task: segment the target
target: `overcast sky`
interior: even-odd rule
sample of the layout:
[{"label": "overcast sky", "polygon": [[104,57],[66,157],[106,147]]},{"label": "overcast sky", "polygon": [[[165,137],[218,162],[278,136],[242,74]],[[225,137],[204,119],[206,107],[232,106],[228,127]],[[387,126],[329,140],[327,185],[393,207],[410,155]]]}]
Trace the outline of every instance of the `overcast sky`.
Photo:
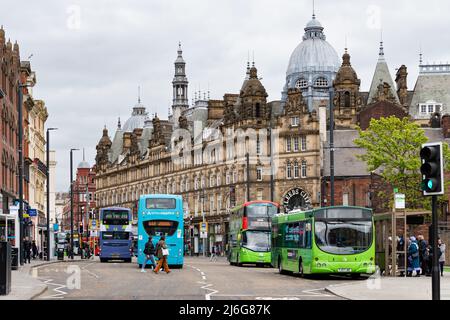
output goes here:
[{"label": "overcast sky", "polygon": [[[51,147],[57,151],[57,191],[67,191],[69,186],[69,148],[86,148],[86,159],[92,166],[95,158],[95,148],[105,124],[113,136],[119,115],[125,123],[137,99],[137,86],[142,85],[142,101],[150,113],[157,112],[161,118],[166,118],[172,97],[172,81],[178,41],[182,43],[189,85],[189,101],[193,96],[194,90],[211,91],[211,99],[221,99],[225,93],[237,93],[245,76],[247,55],[254,53],[257,69],[271,101],[280,99],[290,54],[301,41],[306,23],[312,18],[312,0],[208,0],[139,0],[132,1],[94,0],[41,0],[37,1],[1,1],[0,20],[8,38],[19,43],[22,60],[27,60],[32,53],[31,64],[37,75],[37,85],[34,90],[34,98],[45,100],[49,112],[48,127],[59,127],[58,131],[51,133]],[[386,59],[394,78],[396,69],[403,63],[409,68],[408,87],[413,89],[418,73],[419,49],[421,45],[425,62],[446,62],[450,60],[450,24],[448,20],[449,0],[402,0],[398,1],[386,0],[316,0],[316,16],[325,28],[326,39],[342,56],[346,38],[353,66],[362,82],[362,90],[368,90],[378,56],[380,36],[382,28]],[[82,160],[82,152],[75,152],[74,167]]]}]

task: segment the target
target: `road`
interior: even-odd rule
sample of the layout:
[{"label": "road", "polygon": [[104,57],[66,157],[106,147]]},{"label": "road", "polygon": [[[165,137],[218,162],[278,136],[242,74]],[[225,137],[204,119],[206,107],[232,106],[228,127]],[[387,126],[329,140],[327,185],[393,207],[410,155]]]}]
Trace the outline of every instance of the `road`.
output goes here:
[{"label": "road", "polygon": [[280,300],[341,299],[324,290],[327,285],[360,281],[342,277],[311,277],[303,278],[293,275],[280,275],[277,270],[272,268],[244,267],[230,266],[224,257],[215,262],[211,262],[206,258],[198,257],[187,257],[183,269],[173,269],[169,275],[163,272],[155,274],[147,268],[147,273],[141,273],[136,263],[125,263],[117,262],[101,263],[97,261],[85,262],[58,263],[36,268],[32,274],[48,285],[48,290],[36,299],[74,299],[139,300],[144,299],[155,300],[174,299],[181,300],[185,299],[196,300]]}]

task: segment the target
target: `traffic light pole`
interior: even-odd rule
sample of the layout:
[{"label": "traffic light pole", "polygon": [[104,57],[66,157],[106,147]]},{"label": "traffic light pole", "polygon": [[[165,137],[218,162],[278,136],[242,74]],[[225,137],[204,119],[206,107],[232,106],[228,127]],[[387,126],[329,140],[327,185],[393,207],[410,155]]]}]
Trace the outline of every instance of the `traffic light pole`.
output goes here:
[{"label": "traffic light pole", "polygon": [[440,280],[439,261],[439,257],[438,253],[440,249],[438,246],[438,225],[437,202],[437,197],[435,194],[432,198],[432,232],[431,236],[432,258],[432,300],[440,300]]}]

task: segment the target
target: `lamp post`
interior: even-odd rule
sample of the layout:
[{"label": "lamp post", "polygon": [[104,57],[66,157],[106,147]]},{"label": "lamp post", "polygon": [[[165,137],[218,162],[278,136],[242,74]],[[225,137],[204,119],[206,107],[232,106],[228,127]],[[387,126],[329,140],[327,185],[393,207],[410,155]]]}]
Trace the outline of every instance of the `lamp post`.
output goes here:
[{"label": "lamp post", "polygon": [[49,158],[50,154],[50,143],[49,141],[50,131],[55,130],[57,130],[57,128],[47,128],[46,134],[46,138],[47,142],[46,145],[47,150],[46,151],[46,159],[47,191],[47,223],[47,261],[50,261],[50,209],[50,169],[49,171],[50,162]]},{"label": "lamp post", "polygon": [[[205,223],[205,219],[204,204],[204,200],[205,196],[204,194],[204,190],[203,187],[201,192],[202,208],[202,223]],[[203,247],[202,245],[203,257],[207,256],[206,255],[206,247],[205,249],[206,243],[206,238],[203,237]],[[201,227],[200,231],[202,229]],[[201,231],[200,234],[201,236]]]},{"label": "lamp post", "polygon": [[335,153],[334,144],[334,108],[333,103],[334,105],[334,99],[333,88],[330,88],[329,92],[330,106],[330,117],[329,115],[330,121],[329,127],[330,137],[329,143],[330,149],[330,205],[334,207],[334,200],[335,192],[334,188],[335,184],[334,167],[334,151]]},{"label": "lamp post", "polygon": [[70,223],[71,227],[71,231],[70,242],[71,250],[70,254],[72,261],[74,258],[73,254],[74,250],[73,245],[74,245],[73,240],[73,231],[74,233],[73,226],[73,151],[77,151],[80,149],[76,149],[72,148],[71,150],[70,148],[70,218],[71,222]]},{"label": "lamp post", "polygon": [[23,237],[24,233],[23,204],[23,181],[24,177],[23,168],[23,108],[23,94],[22,89],[33,85],[30,83],[21,84],[19,79],[18,88],[18,146],[18,173],[19,183],[18,187],[19,189],[19,208],[18,212],[19,224],[19,261],[20,265],[24,265],[24,258]]}]

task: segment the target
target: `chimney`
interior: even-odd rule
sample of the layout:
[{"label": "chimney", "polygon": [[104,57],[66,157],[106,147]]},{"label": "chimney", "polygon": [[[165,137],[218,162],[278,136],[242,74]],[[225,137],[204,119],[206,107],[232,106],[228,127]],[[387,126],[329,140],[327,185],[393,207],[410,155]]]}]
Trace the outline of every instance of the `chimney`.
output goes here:
[{"label": "chimney", "polygon": [[124,153],[130,150],[131,144],[131,139],[132,133],[130,132],[124,132],[123,137],[123,151]]}]

